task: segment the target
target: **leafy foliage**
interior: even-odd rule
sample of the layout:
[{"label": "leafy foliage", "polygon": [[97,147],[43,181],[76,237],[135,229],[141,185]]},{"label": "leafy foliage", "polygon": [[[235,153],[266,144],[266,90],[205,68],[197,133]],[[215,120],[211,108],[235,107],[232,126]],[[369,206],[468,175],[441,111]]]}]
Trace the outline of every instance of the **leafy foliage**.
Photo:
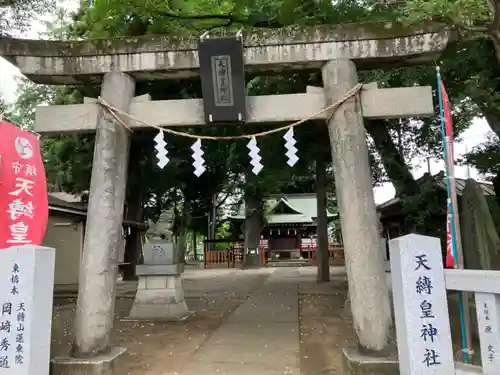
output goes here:
[{"label": "leafy foliage", "polygon": [[1,92],[0,93],[0,118],[1,118],[8,121],[12,121],[10,109],[9,107],[5,102]]},{"label": "leafy foliage", "polygon": [[426,21],[430,19],[446,23],[458,27],[462,32],[473,31],[486,31],[486,26],[490,25],[493,20],[494,16],[491,8],[488,4],[489,1],[477,0],[439,0],[435,1],[421,0],[410,0],[406,2],[402,13],[406,19],[417,22],[422,21]]},{"label": "leafy foliage", "polygon": [[32,25],[32,22],[40,16],[52,13],[56,7],[56,0],[0,0],[0,36],[4,35],[9,35],[25,31]]},{"label": "leafy foliage", "polygon": [[[223,27],[230,33],[245,28],[297,26],[403,19],[411,22],[432,20],[445,22],[470,31],[475,27],[491,24],[493,15],[484,3],[473,0],[437,1],[411,0],[400,6],[371,1],[342,0],[337,2],[326,0],[224,0],[172,1],[108,0],[97,1],[91,10],[85,1],[76,13],[70,15],[60,10],[55,15],[55,22],[50,23],[45,37],[63,39],[99,38],[163,34],[185,35]],[[175,206],[177,215],[186,216],[182,223],[201,233],[207,233],[207,214],[213,210],[214,196],[227,194],[263,196],[279,192],[314,191],[314,163],[320,159],[331,161],[326,126],[312,122],[296,128],[300,162],[292,169],[285,166],[282,133],[261,138],[259,144],[265,167],[259,176],[253,176],[248,169],[248,152],[245,141],[203,141],[208,171],[198,179],[192,173],[190,145],[193,140],[177,137],[168,137],[170,164],[164,171],[155,166],[152,141],[155,132],[147,130],[134,133],[132,141],[135,148],[133,159],[140,171],[141,178],[131,179],[131,190],[144,202],[148,202],[146,216],[157,217],[161,210]],[[486,116],[494,131],[500,135],[499,69],[493,41],[467,37],[459,40],[447,50],[438,62],[455,112],[455,135],[468,128],[474,116]],[[439,158],[442,145],[438,117],[408,121],[382,121],[367,127],[374,183],[389,180],[395,183],[398,194],[409,198],[405,207],[409,210],[420,210],[415,193],[415,184],[408,163],[415,156],[431,154]],[[76,192],[88,189],[93,146],[93,136],[61,136],[44,140],[48,174],[53,188]],[[83,96],[98,96],[98,89],[93,86],[56,88],[22,82],[22,94],[12,114],[28,125],[33,124],[34,105],[73,103],[81,102]],[[320,73],[294,73],[277,76],[252,76],[248,78],[247,93],[253,95],[305,92],[306,85],[322,86]],[[381,87],[435,85],[435,65],[360,72],[360,79],[365,82],[377,81]],[[137,85],[137,94],[149,93],[153,100],[201,97],[199,80],[191,80],[142,82]],[[185,128],[193,134],[235,135],[250,131],[239,127]],[[417,226],[425,222],[425,212],[412,217]],[[467,159],[479,166],[484,162],[476,157]]]},{"label": "leafy foliage", "polygon": [[466,158],[466,162],[474,165],[479,171],[481,173],[488,176],[497,175],[500,173],[500,143],[498,138],[495,134],[490,134],[485,142],[476,147],[468,154]]}]

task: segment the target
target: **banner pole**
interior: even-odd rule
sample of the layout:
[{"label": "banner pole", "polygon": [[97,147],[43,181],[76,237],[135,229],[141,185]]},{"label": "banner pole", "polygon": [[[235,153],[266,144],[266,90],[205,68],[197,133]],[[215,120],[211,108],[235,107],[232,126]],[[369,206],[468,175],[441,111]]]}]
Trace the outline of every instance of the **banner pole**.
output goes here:
[{"label": "banner pole", "polygon": [[[464,261],[459,218],[458,203],[456,191],[456,184],[454,170],[453,139],[450,139],[450,135],[446,135],[445,122],[445,118],[443,101],[442,84],[439,67],[436,67],[438,88],[437,88],[439,100],[441,125],[443,144],[443,154],[445,162],[446,184],[448,200],[447,205],[450,206],[452,243],[455,262],[454,268],[464,269]],[[469,358],[469,351],[472,347],[472,340],[470,328],[470,316],[469,297],[467,292],[459,292],[459,309],[462,338],[463,357],[465,363],[470,363]]]}]

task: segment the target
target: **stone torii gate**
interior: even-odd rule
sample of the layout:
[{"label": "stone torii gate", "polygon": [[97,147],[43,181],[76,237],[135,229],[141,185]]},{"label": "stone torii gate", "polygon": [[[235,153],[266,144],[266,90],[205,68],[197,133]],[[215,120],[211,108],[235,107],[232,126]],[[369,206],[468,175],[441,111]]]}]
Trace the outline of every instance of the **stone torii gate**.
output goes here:
[{"label": "stone torii gate", "polygon": [[[371,84],[358,95],[344,102],[333,115],[325,114],[318,117],[329,121],[328,125],[344,243],[353,322],[360,348],[343,352],[348,359],[384,355],[391,328],[391,308],[384,272],[363,118],[395,118],[433,115],[431,87],[379,89]],[[406,28],[396,22],[335,27],[326,26],[297,31],[290,29],[260,31],[244,36],[245,69],[249,72],[278,72],[287,69],[322,69],[324,90],[312,89],[302,94],[247,97],[247,123],[275,123],[301,120],[344,97],[347,92],[358,84],[357,69],[371,69],[422,63],[437,58],[446,47],[451,37],[450,32],[440,24],[417,28]],[[120,233],[123,216],[130,137],[129,132],[117,122],[92,99],[87,99],[84,104],[37,108],[35,131],[44,134],[59,134],[65,132],[96,132],[96,137],[84,247],[79,288],[73,356],[79,358],[56,374],[72,373],[75,366],[90,368],[107,363],[108,372],[119,351],[110,349],[109,340],[114,311],[116,260],[116,246]],[[202,99],[150,101],[148,96],[135,97],[135,81],[198,76],[197,38],[170,38],[161,35],[117,40],[71,42],[49,41],[22,41],[5,38],[0,41],[0,54],[18,67],[22,73],[35,82],[47,84],[67,84],[102,83],[101,97],[112,106],[152,125],[165,126],[205,125]],[[141,123],[127,121],[131,129],[142,127]]]}]

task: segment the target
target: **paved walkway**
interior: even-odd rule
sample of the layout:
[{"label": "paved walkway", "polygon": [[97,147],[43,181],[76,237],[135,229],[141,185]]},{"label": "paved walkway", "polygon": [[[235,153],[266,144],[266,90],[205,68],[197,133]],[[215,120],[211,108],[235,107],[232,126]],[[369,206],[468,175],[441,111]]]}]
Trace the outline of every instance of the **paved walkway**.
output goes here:
[{"label": "paved walkway", "polygon": [[230,315],[208,340],[202,345],[192,358],[191,362],[180,375],[281,375],[285,374],[300,375],[299,362],[299,333],[298,284],[300,276],[299,270],[295,268],[281,268],[275,270],[269,277],[261,288],[254,293]]}]

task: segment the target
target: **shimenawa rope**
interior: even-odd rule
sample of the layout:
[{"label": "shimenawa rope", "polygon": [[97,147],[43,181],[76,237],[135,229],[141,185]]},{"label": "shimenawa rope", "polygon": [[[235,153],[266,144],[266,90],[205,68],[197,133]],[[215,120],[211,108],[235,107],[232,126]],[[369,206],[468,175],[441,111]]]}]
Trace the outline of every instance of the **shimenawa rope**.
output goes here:
[{"label": "shimenawa rope", "polygon": [[310,120],[315,118],[325,112],[332,110],[332,114],[328,117],[330,118],[338,107],[346,101],[357,94],[362,88],[364,84],[358,84],[351,89],[350,89],[342,99],[326,107],[306,118],[295,122],[291,124],[269,130],[256,133],[231,136],[216,136],[198,135],[174,130],[167,128],[163,128],[159,126],[150,124],[132,115],[109,104],[105,100],[100,97],[97,100],[111,115],[114,119],[132,133],[132,130],[118,115],[126,117],[130,120],[158,130],[166,133],[195,139],[212,140],[224,140],[247,139],[255,138],[279,132],[302,124]]}]

